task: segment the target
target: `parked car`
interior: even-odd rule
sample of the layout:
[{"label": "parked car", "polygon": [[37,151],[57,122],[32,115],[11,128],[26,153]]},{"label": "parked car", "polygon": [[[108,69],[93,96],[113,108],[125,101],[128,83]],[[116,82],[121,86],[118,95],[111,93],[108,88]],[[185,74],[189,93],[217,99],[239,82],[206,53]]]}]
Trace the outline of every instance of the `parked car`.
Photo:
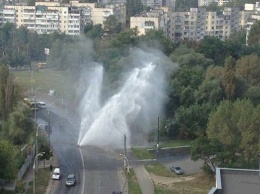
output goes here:
[{"label": "parked car", "polygon": [[182,167],[176,166],[171,166],[170,169],[170,171],[176,173],[174,174],[182,175],[184,173],[182,169],[180,168]]},{"label": "parked car", "polygon": [[69,174],[67,177],[66,182],[66,186],[74,186],[76,182],[76,179],[74,174]]},{"label": "parked car", "polygon": [[55,180],[59,180],[60,178],[60,168],[55,168],[52,175],[52,179]]}]

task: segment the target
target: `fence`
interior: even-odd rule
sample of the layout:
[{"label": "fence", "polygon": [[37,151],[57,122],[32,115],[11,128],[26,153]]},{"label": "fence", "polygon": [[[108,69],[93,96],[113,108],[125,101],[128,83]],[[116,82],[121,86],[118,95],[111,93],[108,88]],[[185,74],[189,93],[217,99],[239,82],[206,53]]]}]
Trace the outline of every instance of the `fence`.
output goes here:
[{"label": "fence", "polygon": [[19,171],[17,175],[17,179],[20,180],[21,180],[29,167],[33,162],[35,155],[35,146],[33,146],[31,154],[27,156],[27,158],[22,166]]},{"label": "fence", "polygon": [[20,169],[17,175],[17,180],[6,180],[0,179],[0,188],[6,190],[14,191],[16,186],[16,182],[18,179],[18,181],[22,179],[28,169],[33,162],[35,155],[35,147],[34,145],[31,153],[31,154],[27,156],[27,157],[24,163]]}]

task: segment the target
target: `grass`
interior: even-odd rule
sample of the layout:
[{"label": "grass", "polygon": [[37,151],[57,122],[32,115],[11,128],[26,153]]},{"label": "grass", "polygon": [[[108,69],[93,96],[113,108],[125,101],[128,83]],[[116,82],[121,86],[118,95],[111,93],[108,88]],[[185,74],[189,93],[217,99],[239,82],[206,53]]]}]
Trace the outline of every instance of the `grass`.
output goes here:
[{"label": "grass", "polygon": [[[74,91],[73,86],[73,82],[71,76],[69,76],[67,71],[53,71],[49,70],[41,71],[33,71],[33,73],[30,73],[29,70],[25,70],[27,71],[11,71],[12,75],[13,73],[14,81],[24,89],[28,91],[29,91],[30,87],[35,90],[37,88],[41,88],[41,90],[38,90],[37,93],[45,93],[47,94],[51,89],[55,89],[57,93],[57,98],[61,98],[63,94],[64,99],[65,99],[69,100],[73,98],[76,92]],[[70,92],[65,92],[68,91]]]},{"label": "grass", "polygon": [[147,149],[141,148],[132,148],[132,150],[137,158],[141,160],[146,159],[150,159],[154,158],[153,154],[150,153]]},{"label": "grass", "polygon": [[215,183],[213,178],[207,175],[203,174],[198,174],[194,179],[190,180],[173,183],[172,183],[170,188],[166,188],[160,185],[156,185],[156,190],[155,194],[166,194],[170,193],[181,194],[197,194],[208,193]]},{"label": "grass", "polygon": [[160,145],[161,148],[168,147],[174,147],[185,146],[189,146],[191,145],[193,141],[191,140],[174,140],[172,141],[162,142]]},{"label": "grass", "polygon": [[139,194],[143,193],[141,191],[141,189],[137,181],[137,179],[133,170],[134,169],[130,169],[130,173],[128,175],[127,173],[128,187],[128,193],[131,194]]},{"label": "grass", "polygon": [[150,165],[146,166],[146,170],[149,172],[161,177],[166,177],[173,180],[177,178],[183,179],[179,181],[172,181],[171,183],[163,184],[156,184],[156,182],[154,182],[155,190],[155,194],[173,194],[171,193],[178,194],[195,194],[208,193],[210,189],[214,186],[215,182],[214,177],[204,174],[200,174],[194,175],[192,179],[189,179],[185,180],[185,177],[189,177],[187,176],[179,176],[172,173],[167,170],[163,165],[156,163],[154,165]]},{"label": "grass", "polygon": [[61,104],[62,100],[62,98],[66,104],[67,101],[67,106],[73,106],[74,101],[76,94],[76,88],[78,88],[74,86],[74,82],[75,82],[71,76],[68,71],[55,71],[47,69],[46,70],[40,71],[33,71],[33,73],[30,73],[29,70],[21,71],[11,71],[12,74],[14,78],[14,80],[20,87],[24,93],[28,95],[30,92],[31,94],[30,90],[35,90],[36,88],[40,88],[37,92],[37,96],[43,96],[41,95],[49,96],[46,94],[48,94],[50,90],[56,90],[57,97],[52,97],[52,100],[54,100],[56,104]]},{"label": "grass", "polygon": [[145,166],[146,170],[150,173],[152,173],[160,176],[167,177],[176,177],[176,175],[167,170],[163,165],[159,163],[154,163],[156,164],[150,165]]},{"label": "grass", "polygon": [[[39,194],[43,194],[45,193],[50,180],[50,174],[51,176],[50,169],[48,168],[42,168],[41,170],[40,168],[36,174],[35,191],[35,193]],[[30,186],[27,192],[26,193],[28,194],[32,194],[33,192],[33,182],[30,182],[29,186]]]},{"label": "grass", "polygon": [[9,191],[1,189],[0,190],[0,194],[15,194],[15,192],[13,191]]}]

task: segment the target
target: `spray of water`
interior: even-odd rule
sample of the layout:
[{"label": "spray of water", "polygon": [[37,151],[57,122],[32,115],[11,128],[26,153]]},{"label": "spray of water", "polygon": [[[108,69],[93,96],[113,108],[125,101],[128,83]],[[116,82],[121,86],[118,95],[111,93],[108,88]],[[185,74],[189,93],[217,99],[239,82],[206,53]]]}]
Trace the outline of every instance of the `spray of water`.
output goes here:
[{"label": "spray of water", "polygon": [[93,68],[93,77],[83,98],[81,104],[82,109],[81,111],[82,119],[80,133],[78,143],[81,146],[87,145],[106,146],[112,148],[124,148],[124,136],[127,136],[127,147],[137,143],[136,141],[144,141],[144,137],[151,129],[151,124],[152,120],[156,120],[157,116],[161,110],[162,103],[164,98],[165,90],[164,75],[162,70],[161,72],[160,63],[163,62],[152,54],[143,53],[142,59],[143,61],[138,64],[128,73],[124,83],[121,88],[102,105],[100,105],[100,93],[102,85],[102,80],[103,72],[101,67]]}]

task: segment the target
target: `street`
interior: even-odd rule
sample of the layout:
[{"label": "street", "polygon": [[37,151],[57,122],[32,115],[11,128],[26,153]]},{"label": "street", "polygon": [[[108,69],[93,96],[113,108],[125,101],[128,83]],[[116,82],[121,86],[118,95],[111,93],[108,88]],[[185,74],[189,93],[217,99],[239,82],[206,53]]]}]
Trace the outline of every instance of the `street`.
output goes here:
[{"label": "street", "polygon": [[[122,160],[119,158],[118,154],[111,150],[106,150],[102,148],[90,146],[80,148],[77,144],[77,141],[79,129],[79,122],[76,115],[70,116],[62,110],[55,110],[58,108],[52,107],[49,111],[49,113],[44,109],[37,111],[37,123],[40,124],[42,123],[47,124],[49,119],[51,125],[50,144],[58,159],[59,166],[61,170],[61,178],[58,182],[57,189],[55,193],[59,194],[60,193],[64,194],[68,193],[79,194],[97,194],[112,193],[112,191],[120,191],[122,188],[122,178],[118,170],[122,167]],[[76,185],[72,187],[66,187],[65,184],[66,176],[71,173],[76,174]],[[46,136],[48,139],[48,134],[46,131]],[[44,128],[40,129],[44,131]]]}]

